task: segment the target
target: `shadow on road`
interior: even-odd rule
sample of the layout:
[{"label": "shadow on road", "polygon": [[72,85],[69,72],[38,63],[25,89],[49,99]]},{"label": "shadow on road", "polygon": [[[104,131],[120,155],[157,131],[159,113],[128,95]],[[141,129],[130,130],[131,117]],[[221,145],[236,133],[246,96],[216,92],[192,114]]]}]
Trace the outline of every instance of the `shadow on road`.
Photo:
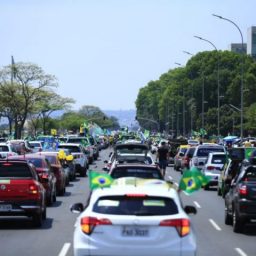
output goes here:
[{"label": "shadow on road", "polygon": [[249,223],[244,226],[243,234],[249,236],[256,236],[256,224],[255,222],[253,223]]},{"label": "shadow on road", "polygon": [[51,218],[47,218],[47,219],[43,221],[43,223],[42,227],[38,228],[35,228],[33,225],[32,220],[31,218],[21,217],[16,217],[14,218],[1,218],[0,221],[0,229],[5,230],[31,230],[29,229],[42,230],[51,229],[52,227],[53,219]]}]

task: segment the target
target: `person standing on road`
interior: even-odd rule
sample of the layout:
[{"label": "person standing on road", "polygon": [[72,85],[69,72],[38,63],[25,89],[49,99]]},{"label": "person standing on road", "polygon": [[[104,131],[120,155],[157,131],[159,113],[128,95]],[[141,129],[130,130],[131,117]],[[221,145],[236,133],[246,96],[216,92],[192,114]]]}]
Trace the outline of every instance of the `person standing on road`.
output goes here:
[{"label": "person standing on road", "polygon": [[165,177],[166,169],[166,168],[168,164],[169,154],[169,150],[167,146],[166,147],[166,142],[164,141],[162,141],[160,146],[157,152],[157,158],[159,162],[159,166],[164,177]]}]

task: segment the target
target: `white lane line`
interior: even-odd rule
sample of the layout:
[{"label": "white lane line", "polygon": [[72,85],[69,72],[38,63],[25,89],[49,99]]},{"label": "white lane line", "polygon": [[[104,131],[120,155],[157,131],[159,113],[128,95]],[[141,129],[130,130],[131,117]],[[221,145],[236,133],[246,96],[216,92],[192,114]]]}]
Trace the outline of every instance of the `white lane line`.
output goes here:
[{"label": "white lane line", "polygon": [[239,248],[235,248],[235,249],[238,253],[240,256],[247,256],[247,254],[246,253],[242,251],[243,250]]},{"label": "white lane line", "polygon": [[194,201],[194,205],[195,204],[197,208],[201,208],[200,204],[198,202]]},{"label": "white lane line", "polygon": [[57,255],[60,256],[66,256],[69,249],[71,245],[71,243],[65,243],[62,248],[59,254]]},{"label": "white lane line", "polygon": [[217,231],[221,231],[221,228],[217,225],[215,221],[211,219],[209,219],[210,222]]}]

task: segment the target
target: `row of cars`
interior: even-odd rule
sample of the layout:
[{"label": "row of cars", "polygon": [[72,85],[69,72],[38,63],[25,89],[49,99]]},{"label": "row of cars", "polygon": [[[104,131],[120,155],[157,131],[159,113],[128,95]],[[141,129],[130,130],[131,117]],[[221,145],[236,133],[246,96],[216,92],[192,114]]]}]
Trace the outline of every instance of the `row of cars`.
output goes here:
[{"label": "row of cars", "polygon": [[211,177],[210,183],[203,188],[208,190],[211,185],[217,187],[217,195],[224,197],[225,207],[225,224],[229,225],[232,224],[234,232],[242,232],[245,224],[250,222],[256,219],[256,163],[255,159],[256,155],[256,148],[252,147],[248,148],[244,147],[234,147],[226,150],[223,146],[212,144],[192,147],[188,145],[181,146],[178,152],[174,166],[175,170],[182,170],[196,167],[202,171],[206,176]]},{"label": "row of cars", "polygon": [[[94,145],[90,145],[92,158],[90,162],[88,146],[81,143],[71,143],[60,143],[56,149],[51,148],[38,150],[34,153],[30,152],[34,150],[33,142],[27,147],[32,150],[27,153],[19,154],[14,151],[8,151],[7,155],[2,153],[6,147],[11,150],[12,143],[7,142],[2,144],[1,158],[0,163],[0,216],[23,216],[32,217],[33,222],[36,227],[40,227],[43,221],[46,217],[47,206],[51,206],[56,200],[56,196],[61,196],[65,195],[67,184],[75,179],[77,172],[83,177],[87,175],[88,165],[98,158],[99,151],[94,149]],[[37,140],[34,144],[37,145]],[[23,142],[18,142],[23,145]]]},{"label": "row of cars", "polygon": [[74,204],[71,208],[72,212],[80,213],[75,226],[73,243],[75,256],[86,255],[94,256],[99,255],[127,255],[143,256],[156,255],[196,255],[196,241],[192,226],[188,214],[196,214],[196,209],[192,206],[183,206],[178,193],[171,182],[165,180],[148,147],[138,142],[131,141],[127,143],[123,142],[116,145],[113,151],[105,161],[105,166],[102,175],[98,178],[101,182],[105,173],[113,180],[111,186],[93,190],[86,204],[80,203]]}]

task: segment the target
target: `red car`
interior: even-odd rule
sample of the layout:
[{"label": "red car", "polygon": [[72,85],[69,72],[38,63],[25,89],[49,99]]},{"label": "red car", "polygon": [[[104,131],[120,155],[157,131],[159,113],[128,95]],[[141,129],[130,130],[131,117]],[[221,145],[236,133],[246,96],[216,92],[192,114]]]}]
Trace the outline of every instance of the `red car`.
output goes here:
[{"label": "red car", "polygon": [[0,216],[23,216],[32,217],[33,224],[37,227],[41,227],[43,219],[46,219],[46,192],[43,186],[39,181],[39,178],[35,170],[34,166],[29,164],[26,160],[13,160],[7,159],[9,160],[1,160],[0,163]]},{"label": "red car", "polygon": [[56,178],[53,172],[49,162],[46,158],[45,156],[36,154],[25,154],[27,155],[22,155],[10,157],[9,159],[21,159],[26,160],[34,165],[39,176],[40,181],[43,185],[46,190],[46,194],[47,202],[48,205],[52,205],[56,200]]},{"label": "red car", "polygon": [[65,186],[66,184],[66,178],[64,170],[57,156],[58,152],[39,152],[41,153],[36,153],[38,154],[46,157],[47,161],[48,160],[55,175],[57,180],[56,184],[57,194],[61,196],[62,196],[65,194],[66,190]]}]

